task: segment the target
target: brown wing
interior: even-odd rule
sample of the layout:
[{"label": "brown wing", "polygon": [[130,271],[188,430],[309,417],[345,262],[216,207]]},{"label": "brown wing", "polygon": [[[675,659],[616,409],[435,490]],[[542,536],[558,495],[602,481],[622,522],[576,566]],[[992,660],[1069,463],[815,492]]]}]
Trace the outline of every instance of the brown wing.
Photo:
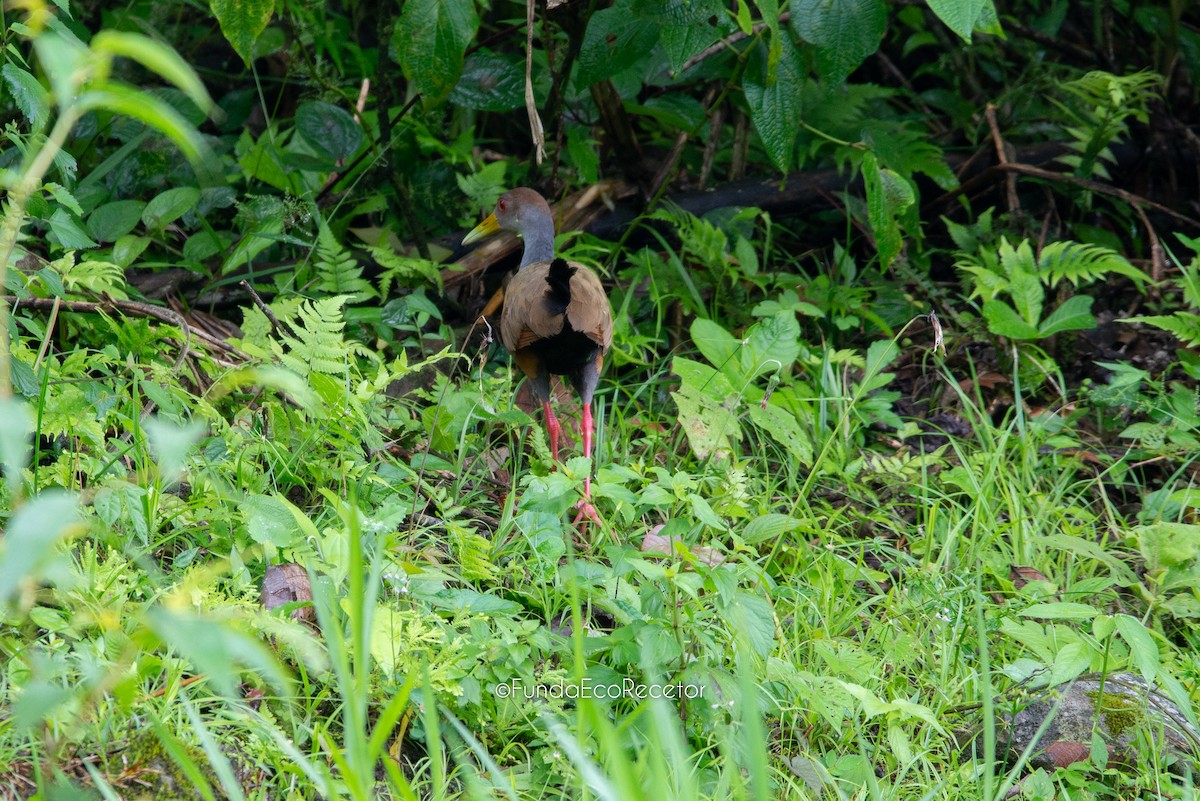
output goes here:
[{"label": "brown wing", "polygon": [[[511,353],[529,346],[532,342],[559,334],[563,328],[563,314],[553,314],[547,307],[545,298],[548,287],[546,278],[550,262],[538,262],[520,269],[507,285],[500,325],[501,341]],[[606,294],[597,276],[586,266],[572,262],[576,270],[570,281],[571,300],[566,312],[573,329],[584,332],[606,352],[611,344],[612,334],[612,315]]]},{"label": "brown wing", "polygon": [[608,352],[612,339],[612,311],[605,291],[599,279],[593,271],[579,263],[570,263],[577,270],[570,280],[571,300],[566,313],[572,328],[586,334],[601,347],[603,353]]}]

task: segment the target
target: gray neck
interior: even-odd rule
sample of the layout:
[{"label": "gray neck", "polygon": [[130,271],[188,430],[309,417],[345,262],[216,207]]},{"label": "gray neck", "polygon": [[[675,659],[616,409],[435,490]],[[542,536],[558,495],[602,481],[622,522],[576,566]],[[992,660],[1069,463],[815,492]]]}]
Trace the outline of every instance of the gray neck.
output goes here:
[{"label": "gray neck", "polygon": [[554,243],[554,224],[551,215],[527,210],[525,214],[530,215],[522,229],[522,235],[524,242],[524,250],[522,259],[519,266],[522,268],[532,263],[552,260],[555,254]]}]

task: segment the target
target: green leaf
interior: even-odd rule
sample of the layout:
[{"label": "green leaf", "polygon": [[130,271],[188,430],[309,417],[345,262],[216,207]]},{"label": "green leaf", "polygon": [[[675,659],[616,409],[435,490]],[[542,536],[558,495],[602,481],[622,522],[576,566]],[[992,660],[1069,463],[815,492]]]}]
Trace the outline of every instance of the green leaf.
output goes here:
[{"label": "green leaf", "polygon": [[1083,295],[1076,295],[1069,298],[1044,320],[1039,329],[1039,337],[1046,338],[1062,331],[1090,329],[1096,327],[1096,318],[1089,312],[1093,302],[1093,298]]},{"label": "green leaf", "polygon": [[791,311],[781,311],[758,322],[749,329],[740,355],[742,372],[748,379],[763,374],[789,370],[800,354],[800,328],[795,316]]},{"label": "green leaf", "polygon": [[799,528],[803,525],[802,521],[785,514],[769,513],[758,517],[748,523],[743,530],[741,536],[746,543],[753,544],[775,539]]},{"label": "green leaf", "polygon": [[1174,334],[1185,346],[1192,348],[1200,348],[1200,315],[1191,312],[1177,311],[1172,315],[1139,316],[1117,320],[1123,323],[1141,323],[1151,325]]},{"label": "green leaf", "polygon": [[250,66],[254,53],[254,45],[260,34],[265,30],[273,15],[275,4],[274,0],[210,0],[210,7],[219,24],[223,35],[246,64]]},{"label": "green leaf", "polygon": [[524,66],[486,49],[481,49],[467,58],[458,82],[450,93],[449,100],[456,105],[483,111],[510,111],[522,108],[524,104]]},{"label": "green leaf", "polygon": [[838,86],[868,57],[878,49],[886,28],[887,16],[884,0],[797,0],[791,4],[791,26],[799,36],[815,46],[818,70],[824,81],[831,86]]},{"label": "green leaf", "polygon": [[867,196],[868,212],[882,268],[888,268],[900,253],[902,246],[902,236],[898,219],[915,201],[915,194],[909,182],[894,171],[880,166],[874,153],[868,151],[863,158],[862,167]]},{"label": "green leaf", "polygon": [[0,541],[0,604],[7,603],[23,584],[30,581],[36,582],[54,559],[58,542],[76,529],[79,524],[77,501],[73,495],[59,491],[48,491],[42,493],[19,508],[8,522],[4,536]]},{"label": "green leaf", "polygon": [[161,231],[170,223],[181,217],[189,211],[195,208],[200,198],[200,190],[193,187],[176,187],[165,191],[157,195],[146,205],[141,218],[147,229],[151,232]]},{"label": "green leaf", "polygon": [[989,329],[992,333],[1012,339],[1030,340],[1038,338],[1039,332],[1037,328],[1024,321],[1013,308],[1003,301],[997,300],[990,300],[984,303],[982,311]]},{"label": "green leaf", "polygon": [[305,101],[298,106],[295,117],[297,130],[302,139],[320,155],[334,161],[345,159],[353,155],[361,145],[363,136],[361,128],[350,113],[335,105],[320,101]]},{"label": "green leaf", "polygon": [[673,72],[679,72],[686,62],[725,35],[733,32],[734,28],[719,0],[634,0],[634,11],[639,15],[652,18],[662,26],[659,39]]},{"label": "green leaf", "polygon": [[283,500],[272,496],[252,494],[243,499],[242,509],[246,516],[248,533],[254,541],[263,544],[270,544],[280,548],[287,547],[302,538],[291,509]]},{"label": "green leaf", "polygon": [[93,89],[80,96],[76,104],[82,111],[105,110],[128,116],[154,128],[172,140],[192,163],[199,174],[211,175],[212,169],[205,166],[216,162],[196,129],[168,104],[152,95],[116,84],[109,83],[102,89]]},{"label": "green leaf", "polygon": [[757,46],[752,50],[743,79],[743,89],[750,112],[751,119],[768,155],[777,169],[786,173],[792,166],[792,156],[802,116],[801,91],[804,72],[799,52],[789,36],[778,37],[781,47],[779,60],[775,72],[770,71],[765,46]]},{"label": "green leaf", "polygon": [[440,591],[429,599],[432,606],[453,611],[468,611],[475,614],[490,615],[515,615],[522,611],[521,605],[513,601],[488,593],[483,593],[466,589],[455,589]]},{"label": "green leaf", "polygon": [[929,7],[945,24],[966,41],[970,42],[976,26],[984,17],[985,6],[990,4],[985,0],[928,0]]},{"label": "green leaf", "polygon": [[29,122],[32,131],[41,131],[49,120],[50,108],[50,98],[48,93],[32,74],[18,66],[13,61],[8,61],[0,68],[0,72],[17,106]]},{"label": "green leaf", "polygon": [[88,217],[86,227],[93,238],[102,243],[111,243],[130,233],[138,224],[146,204],[137,200],[122,200],[108,203],[99,207]]},{"label": "green leaf", "polygon": [[89,238],[78,219],[64,209],[58,208],[52,215],[49,222],[51,232],[59,244],[66,250],[81,250],[97,247],[97,243]]},{"label": "green leaf", "polygon": [[737,354],[743,343],[734,337],[718,323],[704,318],[697,318],[690,327],[691,340],[709,363],[735,381],[744,379]]},{"label": "green leaf", "polygon": [[794,415],[784,408],[770,404],[764,406],[758,403],[749,404],[748,414],[752,423],[786,449],[791,458],[803,465],[812,465],[814,456],[814,451],[811,438],[801,426]]},{"label": "green leaf", "polygon": [[1116,614],[1114,618],[1117,631],[1129,647],[1132,659],[1144,679],[1150,684],[1154,684],[1160,671],[1161,665],[1158,648],[1152,636],[1143,624],[1137,619],[1125,614]]},{"label": "green leaf", "polygon": [[619,0],[614,6],[593,13],[589,19],[580,50],[575,82],[577,87],[582,89],[612,77],[632,66],[651,52],[658,38],[659,26],[653,19],[635,14],[630,0]]},{"label": "green leaf", "polygon": [[1018,613],[1023,617],[1052,620],[1086,620],[1092,618],[1101,613],[1094,607],[1085,604],[1066,602],[1035,603]]},{"label": "green leaf", "polygon": [[[7,483],[10,496],[15,496],[23,479],[22,471],[28,466],[32,443],[33,424],[28,405],[20,399],[9,397],[0,399],[0,463]],[[23,364],[14,359],[12,364]]]},{"label": "green leaf", "polygon": [[[143,34],[105,30],[96,34],[91,41],[91,49],[96,53],[129,58],[178,87],[206,114],[212,107],[213,103],[205,87],[194,70],[177,52],[166,45]],[[241,9],[255,4],[254,0],[237,0],[237,4]],[[273,1],[265,0],[268,20],[273,10]],[[214,0],[214,11],[221,0]],[[224,32],[225,26],[222,21],[221,26]]]},{"label": "green leaf", "polygon": [[743,637],[753,652],[761,657],[769,656],[774,647],[776,631],[774,614],[770,602],[764,597],[740,590],[736,595],[730,609],[726,613],[739,637]]},{"label": "green leaf", "polygon": [[402,70],[415,89],[424,95],[428,103],[437,104],[446,98],[456,85],[463,70],[465,51],[470,44],[479,23],[472,0],[410,0],[405,3],[394,28],[389,50],[392,59],[401,65]]}]

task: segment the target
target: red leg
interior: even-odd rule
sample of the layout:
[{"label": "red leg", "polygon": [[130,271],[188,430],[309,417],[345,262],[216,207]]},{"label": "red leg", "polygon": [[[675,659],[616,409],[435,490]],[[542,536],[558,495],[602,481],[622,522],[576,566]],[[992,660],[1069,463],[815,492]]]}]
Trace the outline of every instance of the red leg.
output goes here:
[{"label": "red leg", "polygon": [[558,443],[561,427],[554,413],[550,403],[547,400],[543,405],[546,426],[550,442],[550,446],[553,460],[558,463]]},{"label": "red leg", "polygon": [[[590,472],[584,479],[584,488],[583,497],[576,506],[578,512],[573,524],[578,525],[581,521],[588,520],[599,524],[599,519],[596,510],[590,502]],[[590,403],[585,403],[583,409],[583,415],[581,424],[584,454],[585,458],[591,456],[593,439],[593,421]]]}]

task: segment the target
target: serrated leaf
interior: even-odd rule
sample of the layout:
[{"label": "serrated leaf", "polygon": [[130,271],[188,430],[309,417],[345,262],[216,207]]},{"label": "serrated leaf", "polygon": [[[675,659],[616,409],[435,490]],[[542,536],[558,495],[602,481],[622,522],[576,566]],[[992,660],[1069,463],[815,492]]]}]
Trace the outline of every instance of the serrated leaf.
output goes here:
[{"label": "serrated leaf", "polygon": [[887,14],[883,0],[797,0],[791,4],[791,26],[800,37],[815,46],[819,74],[829,86],[838,86],[868,57],[878,49],[886,28]]},{"label": "serrated leaf", "polygon": [[8,61],[0,68],[0,72],[17,106],[29,122],[30,128],[35,132],[43,129],[48,121],[50,110],[50,98],[48,93],[32,74],[18,66],[13,61]]},{"label": "serrated leaf", "polygon": [[1056,309],[1044,320],[1039,328],[1039,337],[1044,338],[1063,331],[1074,330],[1084,330],[1094,328],[1097,321],[1090,311],[1094,299],[1084,295],[1075,295],[1068,299]]},{"label": "serrated leaf", "polygon": [[340,107],[321,101],[305,101],[298,106],[295,117],[297,132],[315,152],[333,161],[345,159],[353,155],[361,145],[363,136],[361,128],[350,113]]},{"label": "serrated leaf", "polygon": [[247,66],[250,66],[254,53],[255,42],[268,25],[275,9],[275,0],[210,0],[210,8],[217,20],[222,33]]},{"label": "serrated leaf", "polygon": [[583,89],[614,76],[632,66],[652,50],[658,38],[660,26],[651,18],[633,13],[631,0],[619,0],[614,6],[593,13],[589,19],[580,49],[576,80],[577,88]]},{"label": "serrated leaf", "polygon": [[782,36],[777,38],[780,43],[780,57],[773,74],[770,70],[765,45],[753,48],[743,79],[743,89],[750,112],[751,119],[768,155],[777,169],[786,173],[792,166],[792,156],[803,112],[801,101],[804,70],[799,52],[789,36]]},{"label": "serrated leaf", "polygon": [[902,236],[898,219],[915,201],[915,194],[909,182],[894,171],[880,166],[874,153],[868,151],[863,157],[862,168],[868,206],[868,215],[875,238],[881,264],[885,268],[891,265],[900,253],[902,246]]},{"label": "serrated leaf", "polygon": [[403,4],[401,13],[394,28],[389,51],[415,89],[423,94],[429,103],[438,104],[447,97],[457,83],[462,72],[465,52],[475,34],[479,22],[472,0],[410,0]]}]

